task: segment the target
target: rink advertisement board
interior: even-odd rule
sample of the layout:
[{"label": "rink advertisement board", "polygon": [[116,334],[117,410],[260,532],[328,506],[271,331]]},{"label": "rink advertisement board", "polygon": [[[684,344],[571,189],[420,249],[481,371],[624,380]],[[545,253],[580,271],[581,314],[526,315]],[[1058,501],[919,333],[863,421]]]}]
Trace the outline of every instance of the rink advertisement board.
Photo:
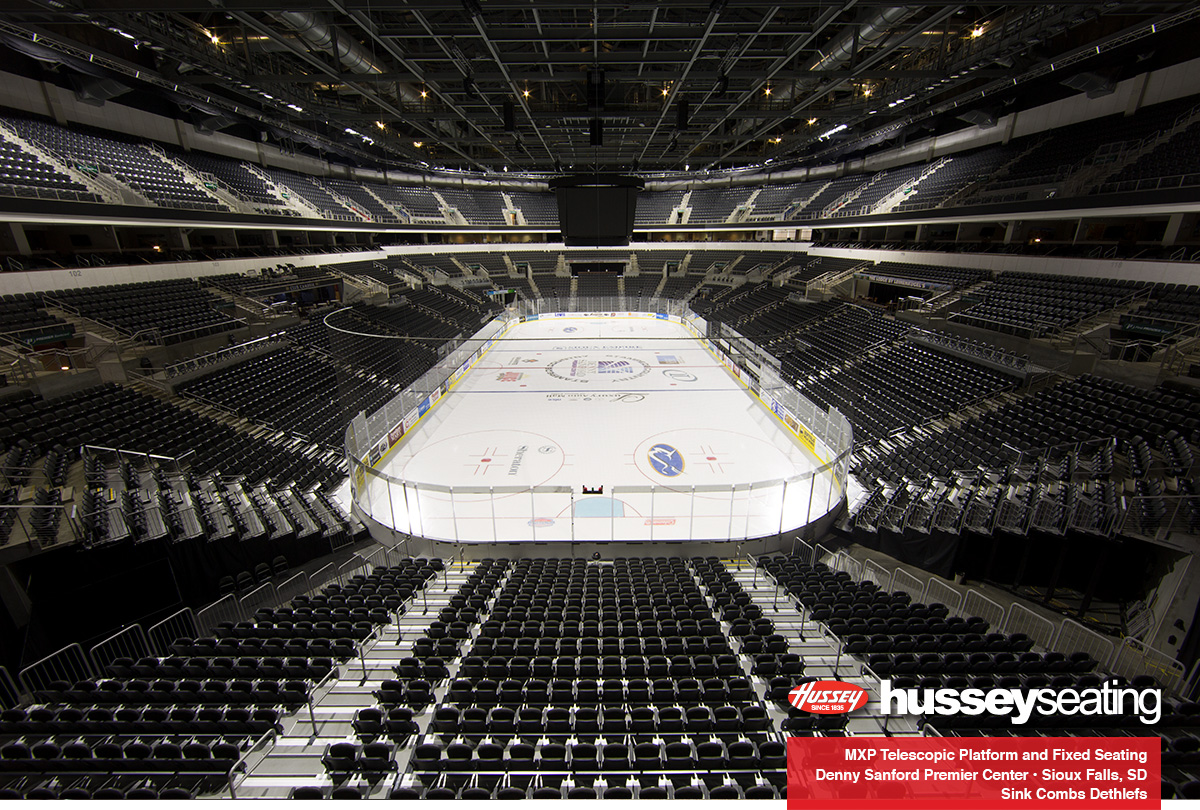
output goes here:
[{"label": "rink advertisement board", "polygon": [[889,810],[897,808],[916,810],[1069,810],[1075,808],[1158,808],[1160,804],[1160,737],[897,737],[789,738],[787,742],[787,802],[789,810]]}]

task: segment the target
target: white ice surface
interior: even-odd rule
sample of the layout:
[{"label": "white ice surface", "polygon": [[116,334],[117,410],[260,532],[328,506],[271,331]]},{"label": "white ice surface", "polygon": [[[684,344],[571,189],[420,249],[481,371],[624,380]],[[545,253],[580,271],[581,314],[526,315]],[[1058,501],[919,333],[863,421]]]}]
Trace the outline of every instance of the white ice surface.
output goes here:
[{"label": "white ice surface", "polygon": [[[811,475],[820,462],[682,324],[649,318],[544,318],[512,327],[376,467],[394,481],[370,478],[359,504],[376,520],[402,531],[450,541],[533,540],[542,541],[734,539],[767,535],[804,525],[833,509],[841,495],[828,472]],[[603,488],[603,495],[583,494],[583,489]]]}]

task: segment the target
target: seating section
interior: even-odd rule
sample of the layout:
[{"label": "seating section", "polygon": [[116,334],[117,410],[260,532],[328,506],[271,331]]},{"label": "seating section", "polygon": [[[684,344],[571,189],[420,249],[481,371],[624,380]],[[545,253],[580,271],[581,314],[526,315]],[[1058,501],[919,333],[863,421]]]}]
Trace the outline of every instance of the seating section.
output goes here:
[{"label": "seating section", "polygon": [[638,193],[635,214],[635,226],[667,223],[673,211],[681,205],[685,192],[681,191],[649,192],[642,191]]},{"label": "seating section", "polygon": [[495,190],[483,189],[462,190],[438,189],[437,193],[452,207],[458,210],[470,224],[501,225],[506,224],[503,210],[505,206],[501,193]]},{"label": "seating section", "polygon": [[341,372],[332,364],[291,347],[282,348],[177,386],[176,391],[183,396],[218,404],[236,415],[290,434],[300,436],[331,449],[341,448],[349,409],[373,413],[400,392],[398,387],[382,385],[345,369]]},{"label": "seating section", "polygon": [[1032,198],[1041,199],[1040,188],[1066,179],[1079,169],[1081,162],[1093,155],[1102,145],[1143,138],[1170,126],[1180,114],[1195,105],[1195,99],[1184,98],[1157,104],[1141,109],[1135,116],[1112,115],[1096,120],[1086,121],[1025,138],[1012,145],[1025,148],[1017,159],[1009,163],[1002,175],[992,178],[965,200],[970,204],[1016,201]]},{"label": "seating section", "polygon": [[1103,193],[1110,192],[1195,186],[1200,183],[1200,163],[1197,159],[1197,151],[1200,147],[1200,121],[1188,125],[1185,129],[1123,169],[1101,186],[1099,191]]},{"label": "seating section", "polygon": [[228,331],[243,325],[228,314],[233,308],[231,304],[202,289],[198,282],[187,279],[89,287],[55,291],[44,295],[45,302],[105,325],[128,337],[137,336],[145,342],[170,344]]},{"label": "seating section", "polygon": [[[1200,411],[1197,396],[1160,388],[1149,390],[1096,377],[1082,376],[963,422],[941,435],[924,437],[904,447],[866,457],[860,455],[856,474],[863,478],[897,481],[904,477],[916,479],[966,468],[989,469],[1011,463],[1022,453],[1035,457],[1049,448],[1115,438],[1121,448],[1140,436],[1154,450],[1169,442],[1172,430],[1190,443],[1200,439]],[[1169,466],[1165,460],[1147,466]]]},{"label": "seating section", "polygon": [[788,341],[778,348],[784,374],[803,388],[805,381],[898,340],[910,330],[908,326],[885,318],[875,311],[856,306],[843,304],[830,307],[829,303],[806,305],[801,311],[808,320],[788,335]]},{"label": "seating section", "polygon": [[192,469],[201,474],[220,472],[245,476],[252,485],[270,478],[278,482],[292,482],[304,490],[315,484],[327,486],[337,480],[339,459],[307,454],[301,442],[274,442],[242,433],[229,425],[116,384],[104,384],[51,400],[32,396],[5,408],[0,422],[0,451],[7,452],[16,446],[32,453],[33,463],[55,448],[76,448],[85,444],[100,444],[111,447],[177,457],[192,453]]},{"label": "seating section", "polygon": [[53,336],[58,340],[75,334],[75,327],[62,319],[52,315],[44,309],[41,296],[33,293],[7,294],[0,298],[0,332],[10,341],[27,344],[43,342],[42,338]]},{"label": "seating section", "polygon": [[535,275],[534,280],[541,298],[553,307],[566,308],[569,302],[572,278],[553,275]]},{"label": "seating section", "polygon": [[212,211],[228,211],[227,206],[193,184],[177,169],[145,146],[108,135],[94,134],[79,127],[66,128],[37,119],[11,118],[8,121],[22,137],[32,141],[81,170],[94,174],[100,172],[108,173],[148,199],[151,203],[165,207]]},{"label": "seating section", "polygon": [[1017,150],[1012,146],[1001,145],[953,156],[947,163],[917,185],[916,190],[897,206],[896,211],[932,209],[943,206],[949,199],[981,179],[987,177],[1017,154]]},{"label": "seating section", "polygon": [[974,292],[964,300],[974,303],[951,317],[965,324],[1004,333],[1033,337],[1049,336],[1088,318],[1132,301],[1139,296],[1149,297],[1150,285],[1136,281],[1011,272],[1005,272],[988,285]]},{"label": "seating section", "polygon": [[577,294],[581,297],[614,297],[618,295],[618,283],[621,279],[620,274],[610,273],[581,273],[576,278]]},{"label": "seating section", "polygon": [[283,214],[287,211],[282,200],[273,194],[260,176],[249,169],[241,162],[215,155],[193,151],[179,154],[177,157],[200,175],[210,175],[241,199],[254,205],[268,209],[272,213]]},{"label": "seating section", "polygon": [[1200,323],[1200,288],[1193,286],[1169,284],[1156,287],[1153,294],[1154,298],[1146,304],[1135,309],[1129,313],[1121,316],[1120,321],[1122,327],[1159,337],[1169,336],[1193,328],[1195,324]]},{"label": "seating section", "polygon": [[[188,799],[231,792],[235,768],[246,770],[262,759],[286,722],[311,722],[311,700],[317,685],[328,682],[386,626],[393,624],[442,567],[441,560],[408,559],[392,566],[381,566],[323,587],[318,593],[296,597],[286,607],[260,609],[248,620],[221,622],[208,634],[191,621],[190,634],[167,641],[156,651],[142,635],[142,640],[69,667],[35,669],[29,704],[5,709],[0,716],[0,787],[7,798]],[[70,680],[55,676],[75,669]]]},{"label": "seating section", "polygon": [[[443,610],[413,651],[375,693],[380,708],[355,719],[363,744],[331,744],[324,761],[330,775],[358,770],[382,718],[399,709],[432,711],[428,730],[414,735],[409,770],[397,776],[390,798],[775,798],[785,783],[785,747],[710,604],[718,605],[734,639],[776,648],[783,640],[717,559],[632,558],[597,565],[570,559],[483,560],[461,587],[452,606]],[[433,684],[446,681],[445,698],[436,699]]]},{"label": "seating section", "polygon": [[751,220],[788,218],[789,209],[811,198],[828,183],[828,179],[808,181],[794,185],[770,186],[763,187],[754,199]]},{"label": "seating section", "polygon": [[913,282],[922,286],[940,290],[956,289],[973,285],[991,277],[990,271],[978,269],[908,264],[883,261],[872,265],[865,265],[862,274],[881,280],[896,279]]},{"label": "seating section", "polygon": [[732,188],[714,189],[697,189],[693,191],[689,203],[691,210],[688,221],[689,224],[725,223],[736,209],[746,201],[753,189],[751,186],[739,189]]},{"label": "seating section", "polygon": [[559,228],[559,223],[557,201],[555,197],[551,195],[518,191],[507,192],[515,207],[521,211],[527,225],[543,225],[553,228]]},{"label": "seating section", "polygon": [[323,182],[325,186],[353,204],[358,212],[367,214],[373,222],[394,223],[399,221],[397,216],[380,200],[374,196],[365,184],[332,178],[326,178]]},{"label": "seating section", "polygon": [[824,188],[799,208],[793,212],[793,217],[800,219],[814,219],[822,217],[825,211],[845,195],[868,182],[871,177],[863,175],[848,175],[833,180]]},{"label": "seating section", "polygon": [[856,441],[867,442],[885,437],[896,431],[910,428],[956,411],[977,400],[1016,387],[1017,378],[917,344],[901,342],[867,358],[849,368],[840,368],[800,383],[803,395],[825,408],[834,407],[844,411],[854,427]]},{"label": "seating section", "polygon": [[367,183],[367,187],[389,205],[406,213],[410,219],[418,219],[444,221],[440,204],[431,190],[425,188]]},{"label": "seating section", "polygon": [[366,215],[351,208],[338,199],[316,179],[291,171],[267,167],[262,170],[277,185],[298,195],[328,218],[352,221],[367,219]]},{"label": "seating section", "polygon": [[872,178],[870,183],[861,190],[838,211],[841,215],[869,212],[879,203],[894,192],[908,186],[922,174],[927,167],[922,164],[904,167],[879,172]]},{"label": "seating section", "polygon": [[[743,204],[751,205],[746,217],[750,222],[852,215],[875,210],[891,198],[888,208],[901,211],[938,208],[950,201],[957,205],[1016,202],[1058,194],[1063,183],[1086,169],[1119,161],[1127,163],[1115,174],[1087,191],[1094,193],[1172,188],[1200,183],[1200,168],[1194,159],[1200,126],[1190,120],[1197,102],[1194,96],[1150,105],[1131,116],[1113,115],[1019,138],[1012,142],[939,157],[945,163],[919,181],[928,164],[912,164],[875,172],[822,177],[794,184],[640,192],[635,217],[636,226],[666,224],[686,198],[690,207],[689,224],[724,223]],[[218,198],[180,172],[171,161],[184,163],[206,180],[211,178],[261,213],[296,216],[301,213],[267,185],[249,165],[230,158],[143,144],[118,134],[63,127],[38,119],[11,117],[5,120],[16,132],[82,172],[110,174],[157,205],[206,211],[228,211]],[[553,193],[441,187],[434,189],[311,176],[275,168],[262,168],[274,183],[332,219],[389,223],[403,221],[446,222],[442,203],[462,214],[468,224],[502,226],[521,222],[506,214],[505,192],[528,226],[557,227],[557,204]],[[0,187],[17,196],[52,196],[69,201],[98,202],[102,199],[57,167],[20,148],[15,139],[0,138]],[[906,192],[898,204],[890,195],[903,188]]]},{"label": "seating section", "polygon": [[101,198],[86,187],[36,155],[21,148],[16,144],[3,139],[0,134],[0,187],[9,196],[33,196],[87,202],[100,202]]}]

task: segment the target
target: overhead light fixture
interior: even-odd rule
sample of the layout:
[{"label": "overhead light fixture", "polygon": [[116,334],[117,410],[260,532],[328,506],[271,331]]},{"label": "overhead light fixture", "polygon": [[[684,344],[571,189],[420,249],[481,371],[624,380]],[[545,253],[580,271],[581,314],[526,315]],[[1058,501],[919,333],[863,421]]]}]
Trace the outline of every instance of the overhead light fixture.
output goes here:
[{"label": "overhead light fixture", "polygon": [[807,121],[807,125],[811,126],[816,124],[818,119],[816,118],[809,118]]},{"label": "overhead light fixture", "polygon": [[529,98],[531,94],[529,89],[527,87],[523,92],[523,97],[528,98]]},{"label": "overhead light fixture", "polygon": [[661,96],[665,97],[669,95],[669,88],[664,86],[661,91]]},{"label": "overhead light fixture", "polygon": [[427,91],[423,88],[420,92],[420,96],[423,100],[427,98]]},{"label": "overhead light fixture", "polygon": [[768,140],[772,144],[777,144],[781,143],[782,139],[781,137],[773,137]]},{"label": "overhead light fixture", "polygon": [[971,38],[976,38],[981,37],[984,33],[984,28],[981,26],[977,26],[971,30],[970,35]]},{"label": "overhead light fixture", "polygon": [[771,95],[772,91],[771,87],[767,85],[764,89],[764,95],[769,97]]},{"label": "overhead light fixture", "polygon": [[377,127],[381,130],[385,130],[385,123],[382,121],[376,121],[375,123]]},{"label": "overhead light fixture", "polygon": [[845,124],[840,124],[825,132],[818,136],[820,140],[824,140],[836,134],[846,130],[849,127]]},{"label": "overhead light fixture", "polygon": [[418,148],[419,149],[423,147],[423,141],[413,141],[413,144],[414,148]]}]

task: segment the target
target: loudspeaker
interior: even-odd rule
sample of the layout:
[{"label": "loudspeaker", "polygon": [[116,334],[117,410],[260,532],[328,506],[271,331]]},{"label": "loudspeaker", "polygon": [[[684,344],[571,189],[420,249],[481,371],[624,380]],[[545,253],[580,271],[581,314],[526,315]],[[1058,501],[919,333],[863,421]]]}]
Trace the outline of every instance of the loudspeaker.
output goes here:
[{"label": "loudspeaker", "polygon": [[589,70],[587,74],[586,97],[588,112],[604,112],[605,97],[606,93],[605,86],[605,76],[603,70]]},{"label": "loudspeaker", "polygon": [[689,124],[689,102],[685,100],[678,101],[676,121],[676,129],[680,131],[687,131]]},{"label": "loudspeaker", "polygon": [[503,132],[513,132],[515,129],[515,111],[513,102],[506,100],[503,104]]},{"label": "loudspeaker", "polygon": [[996,120],[993,114],[984,110],[970,110],[955,116],[961,120],[984,129],[990,128],[996,126]]},{"label": "loudspeaker", "polygon": [[590,120],[590,146],[603,146],[603,123],[601,118],[594,118]]},{"label": "loudspeaker", "polygon": [[94,106],[101,106],[108,100],[129,92],[131,88],[113,79],[72,75],[70,80],[78,100]]}]

